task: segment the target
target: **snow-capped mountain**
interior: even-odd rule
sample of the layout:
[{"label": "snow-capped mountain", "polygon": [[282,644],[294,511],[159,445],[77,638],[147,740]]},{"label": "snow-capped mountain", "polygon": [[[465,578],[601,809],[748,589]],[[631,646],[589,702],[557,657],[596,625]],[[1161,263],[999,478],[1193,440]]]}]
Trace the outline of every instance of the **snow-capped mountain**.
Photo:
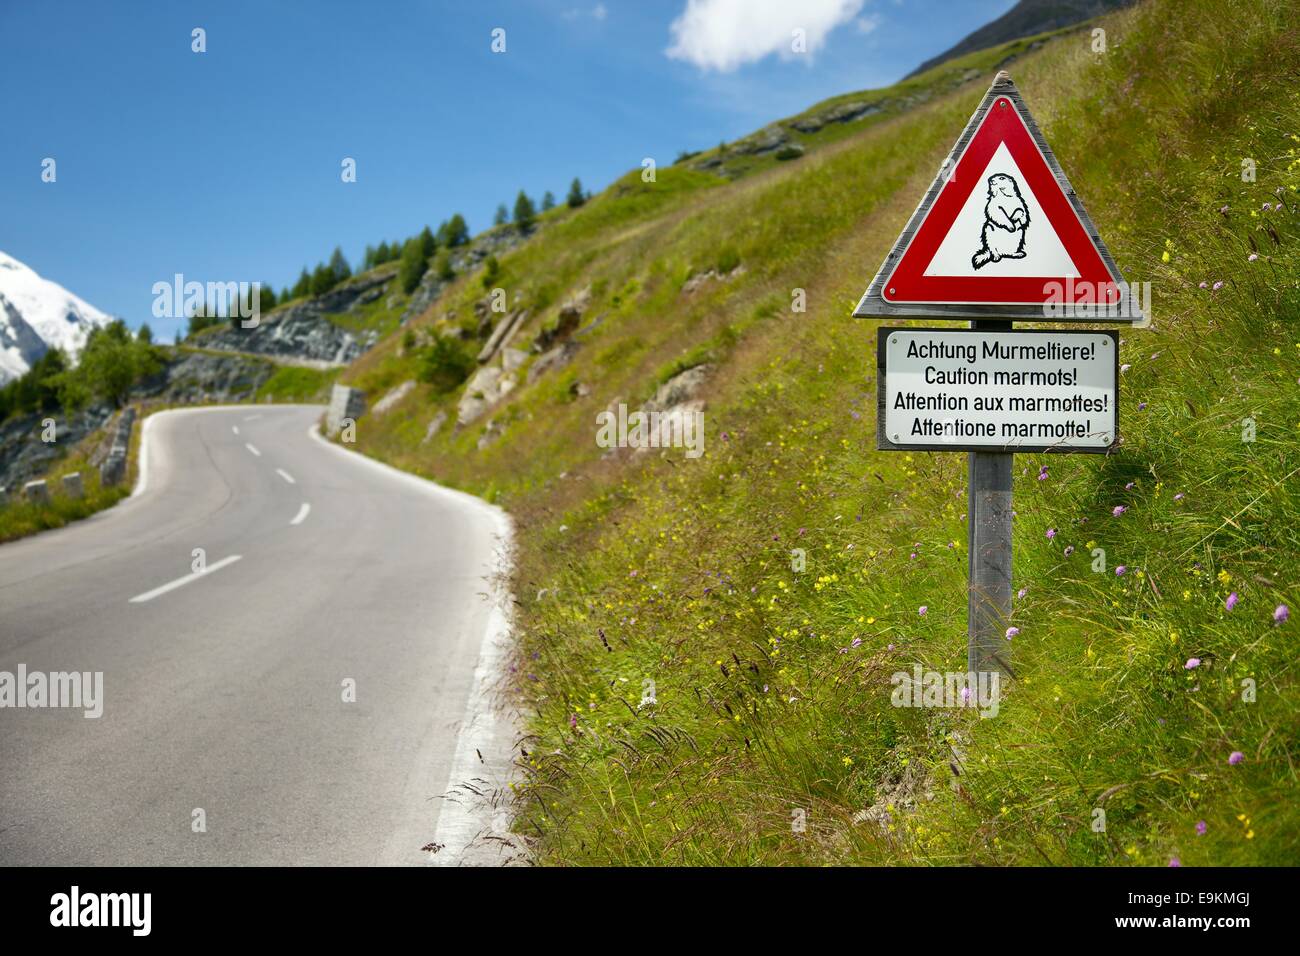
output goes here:
[{"label": "snow-capped mountain", "polygon": [[107,324],[112,318],[55,283],[42,277],[22,263],[0,250],[0,385],[22,375],[50,348],[61,348],[73,355],[79,352],[91,328]]}]

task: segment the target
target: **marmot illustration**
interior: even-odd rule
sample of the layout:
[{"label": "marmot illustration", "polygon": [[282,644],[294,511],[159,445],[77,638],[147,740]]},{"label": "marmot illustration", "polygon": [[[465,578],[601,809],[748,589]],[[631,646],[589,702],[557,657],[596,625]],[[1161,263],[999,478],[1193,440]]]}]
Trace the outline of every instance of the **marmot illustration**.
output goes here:
[{"label": "marmot illustration", "polygon": [[982,245],[972,258],[972,266],[977,270],[986,264],[1006,258],[1016,259],[1025,257],[1024,243],[1026,230],[1029,223],[1029,213],[1016,181],[1011,175],[999,173],[988,177],[988,197],[985,209],[985,220],[982,232]]}]

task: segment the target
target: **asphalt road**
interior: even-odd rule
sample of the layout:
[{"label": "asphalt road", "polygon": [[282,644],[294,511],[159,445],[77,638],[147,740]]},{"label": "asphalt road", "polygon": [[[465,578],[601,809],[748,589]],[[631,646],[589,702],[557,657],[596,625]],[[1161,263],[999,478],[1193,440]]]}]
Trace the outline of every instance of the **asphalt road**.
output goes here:
[{"label": "asphalt road", "polygon": [[[146,484],[127,502],[66,528],[0,546],[0,671],[103,671],[103,715],[95,720],[71,709],[0,709],[0,864],[378,864],[423,862],[453,777],[458,740],[490,616],[487,579],[500,529],[488,508],[323,444],[308,433],[323,410],[307,406],[248,406],[161,414],[149,420]],[[195,548],[204,548],[208,571],[192,575]],[[347,681],[355,682],[355,702],[344,701]],[[199,809],[207,832],[194,832]]]}]

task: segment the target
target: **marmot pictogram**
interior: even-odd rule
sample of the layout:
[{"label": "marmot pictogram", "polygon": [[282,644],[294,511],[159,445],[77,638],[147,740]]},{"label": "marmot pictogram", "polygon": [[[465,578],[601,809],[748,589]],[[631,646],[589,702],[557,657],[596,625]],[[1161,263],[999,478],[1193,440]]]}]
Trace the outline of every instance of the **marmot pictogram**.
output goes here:
[{"label": "marmot pictogram", "polygon": [[985,220],[982,231],[982,245],[972,258],[972,267],[978,269],[991,262],[997,262],[1005,258],[1024,258],[1026,254],[1024,247],[1026,230],[1030,220],[1028,210],[1015,179],[1010,175],[999,173],[988,177],[988,197],[985,209]]}]

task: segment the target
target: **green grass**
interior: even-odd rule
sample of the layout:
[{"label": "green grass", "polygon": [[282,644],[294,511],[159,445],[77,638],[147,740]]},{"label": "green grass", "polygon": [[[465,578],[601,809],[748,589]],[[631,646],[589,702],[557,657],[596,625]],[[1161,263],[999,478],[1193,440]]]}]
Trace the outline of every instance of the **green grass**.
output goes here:
[{"label": "green grass", "polygon": [[[5,503],[0,506],[0,543],[67,525],[111,506],[130,494],[133,481],[139,426],[139,421],[133,432],[133,449],[128,458],[127,478],[117,486],[106,488],[100,485],[98,468],[91,466],[82,450],[74,450],[45,476],[50,493],[50,502],[39,504],[24,500],[21,487],[12,489]],[[62,476],[80,472],[84,496],[74,499],[64,493]],[[81,443],[80,448],[90,448],[101,439],[105,433],[101,430]]]},{"label": "green grass", "polygon": [[[359,423],[360,450],[498,500],[518,518],[516,654],[512,685],[527,719],[515,821],[543,864],[1070,864],[1074,865],[1277,864],[1300,860],[1300,812],[1294,799],[1300,750],[1299,621],[1274,624],[1274,608],[1300,601],[1300,277],[1300,90],[1300,42],[1282,0],[1228,8],[1211,0],[1154,0],[1105,19],[1110,53],[1092,55],[1087,32],[1065,34],[1015,62],[1013,76],[1128,278],[1153,282],[1155,326],[1123,331],[1122,448],[1110,456],[1018,456],[1016,464],[1014,679],[996,717],[890,706],[894,671],[965,669],[965,456],[874,451],[874,324],[848,315],[992,77],[943,90],[810,154],[736,181],[640,183],[634,175],[501,259],[501,285],[531,311],[525,343],[569,295],[590,284],[593,299],[574,364],[517,389],[483,420],[421,444],[425,424],[456,399],[421,391],[396,415]],[[665,376],[704,359],[716,367],[706,389],[706,455],[692,462],[676,451],[606,459],[594,444],[595,415],[612,402],[646,397]],[[344,374],[375,393],[415,374],[392,335]],[[453,284],[422,324],[465,321],[482,289],[473,276]],[[729,246],[746,271],[682,293],[687,277],[712,267]],[[504,429],[488,448],[476,448],[489,417]],[[1244,157],[1257,161],[1257,182],[1241,181]],[[790,311],[794,289],[805,291],[807,312]],[[807,552],[806,571],[792,570],[794,548]],[[1255,442],[1242,441],[1244,418],[1255,421]],[[793,811],[806,814],[806,833],[792,830]],[[639,707],[648,679],[657,703]]]},{"label": "green grass", "polygon": [[340,369],[320,369],[292,366],[279,366],[259,388],[253,398],[254,402],[276,402],[307,403],[328,401],[331,387],[338,376]]}]

